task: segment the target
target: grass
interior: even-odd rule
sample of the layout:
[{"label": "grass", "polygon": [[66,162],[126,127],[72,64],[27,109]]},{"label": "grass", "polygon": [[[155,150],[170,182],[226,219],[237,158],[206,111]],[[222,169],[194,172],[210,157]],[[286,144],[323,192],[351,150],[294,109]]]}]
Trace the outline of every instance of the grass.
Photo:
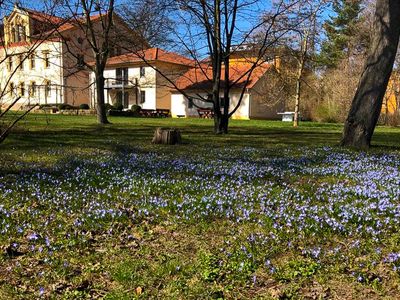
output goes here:
[{"label": "grass", "polygon": [[[333,124],[302,123],[296,130],[290,124],[274,121],[231,121],[230,135],[218,136],[212,135],[212,120],[110,118],[111,125],[97,126],[94,117],[85,117],[31,114],[0,147],[0,299],[84,299],[88,298],[125,299],[395,299],[400,292],[400,237],[399,233],[400,201],[400,132],[399,128],[379,127],[374,137],[372,149],[367,153],[338,148],[343,125]],[[176,127],[182,130],[184,144],[175,146],[152,145],[150,141],[155,127]]]}]

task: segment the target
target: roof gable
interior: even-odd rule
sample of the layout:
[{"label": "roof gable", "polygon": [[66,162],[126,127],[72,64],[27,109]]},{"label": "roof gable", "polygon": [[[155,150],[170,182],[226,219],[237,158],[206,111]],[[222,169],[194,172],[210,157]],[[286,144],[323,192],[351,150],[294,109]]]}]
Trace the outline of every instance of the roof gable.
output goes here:
[{"label": "roof gable", "polygon": [[146,65],[146,63],[162,62],[181,65],[190,66],[194,66],[194,61],[179,54],[172,52],[168,52],[162,49],[158,48],[152,48],[144,50],[133,53],[129,53],[109,58],[107,62],[107,67],[110,67],[125,64],[129,64],[140,63]]},{"label": "roof gable", "polygon": [[[252,72],[251,70],[255,65],[251,63],[237,63],[230,65],[230,76],[229,80],[230,84],[233,84],[233,88],[252,88],[265,73],[271,68],[271,64],[264,63],[256,66]],[[202,65],[191,69],[179,78],[176,83],[177,88],[181,90],[206,90],[208,91],[212,89],[212,67],[209,65]],[[223,66],[221,80],[221,86],[225,86],[226,82],[224,72],[225,68]],[[249,76],[250,70],[251,71],[250,78]],[[249,77],[248,83],[246,82]]]}]

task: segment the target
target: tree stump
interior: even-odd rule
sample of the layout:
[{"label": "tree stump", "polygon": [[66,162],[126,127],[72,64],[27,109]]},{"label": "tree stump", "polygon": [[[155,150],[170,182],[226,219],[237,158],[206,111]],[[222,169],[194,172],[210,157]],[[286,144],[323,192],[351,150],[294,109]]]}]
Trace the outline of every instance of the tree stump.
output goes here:
[{"label": "tree stump", "polygon": [[172,145],[181,143],[181,136],[180,131],[174,128],[157,128],[154,134],[153,138],[152,143],[157,144],[161,144]]}]

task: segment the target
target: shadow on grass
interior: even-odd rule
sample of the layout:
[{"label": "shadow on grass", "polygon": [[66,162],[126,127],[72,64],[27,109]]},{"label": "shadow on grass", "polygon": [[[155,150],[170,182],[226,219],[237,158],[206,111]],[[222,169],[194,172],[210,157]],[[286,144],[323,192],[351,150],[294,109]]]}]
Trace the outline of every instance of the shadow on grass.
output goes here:
[{"label": "shadow on grass", "polygon": [[[298,128],[293,128],[291,124],[275,121],[232,121],[230,127],[230,133],[226,135],[213,135],[213,121],[201,119],[153,119],[131,118],[111,118],[112,124],[103,126],[97,125],[94,117],[60,116],[49,116],[31,115],[22,126],[19,126],[1,146],[1,151],[16,152],[45,151],[63,148],[100,149],[118,152],[120,148],[129,149],[135,149],[139,146],[154,147],[154,149],[168,149],[150,144],[154,131],[158,127],[174,127],[181,130],[183,136],[184,144],[180,147],[193,152],[193,146],[202,148],[215,147],[227,147],[234,146],[241,147],[270,148],[300,146],[319,146],[323,145],[334,146],[339,145],[343,124],[324,124],[305,122]],[[400,130],[385,128],[378,128],[373,140],[374,149],[399,150],[400,146],[399,140]],[[179,147],[170,147],[173,151]]]}]

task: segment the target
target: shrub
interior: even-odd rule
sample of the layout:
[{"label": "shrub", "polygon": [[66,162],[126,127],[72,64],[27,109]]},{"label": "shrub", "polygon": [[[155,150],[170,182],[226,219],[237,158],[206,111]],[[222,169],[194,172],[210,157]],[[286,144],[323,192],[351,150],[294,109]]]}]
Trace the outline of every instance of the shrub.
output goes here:
[{"label": "shrub", "polygon": [[113,110],[115,110],[115,107],[112,105],[108,103],[106,103],[105,106],[106,111]]},{"label": "shrub", "polygon": [[391,114],[387,114],[386,119],[386,125],[392,126],[395,127],[400,125],[400,113],[398,112]]},{"label": "shrub", "polygon": [[131,106],[131,109],[133,113],[139,113],[141,110],[142,109],[141,106],[135,104]]},{"label": "shrub", "polygon": [[79,109],[83,110],[87,110],[90,109],[89,105],[85,103],[79,105]]},{"label": "shrub", "polygon": [[311,119],[318,122],[335,123],[339,122],[343,122],[346,115],[341,110],[338,105],[334,104],[329,105],[328,103],[324,102],[318,104],[314,107],[310,113],[311,115]]},{"label": "shrub", "polygon": [[123,111],[121,110],[110,110],[109,112],[109,116],[122,116],[129,117],[127,116],[132,116],[135,114],[130,110]]},{"label": "shrub", "polygon": [[123,106],[122,104],[116,104],[115,107],[116,110],[121,111],[122,111],[124,107]]},{"label": "shrub", "polygon": [[65,104],[61,104],[58,106],[59,110],[66,110],[75,109],[77,108],[69,104],[63,103]]}]

